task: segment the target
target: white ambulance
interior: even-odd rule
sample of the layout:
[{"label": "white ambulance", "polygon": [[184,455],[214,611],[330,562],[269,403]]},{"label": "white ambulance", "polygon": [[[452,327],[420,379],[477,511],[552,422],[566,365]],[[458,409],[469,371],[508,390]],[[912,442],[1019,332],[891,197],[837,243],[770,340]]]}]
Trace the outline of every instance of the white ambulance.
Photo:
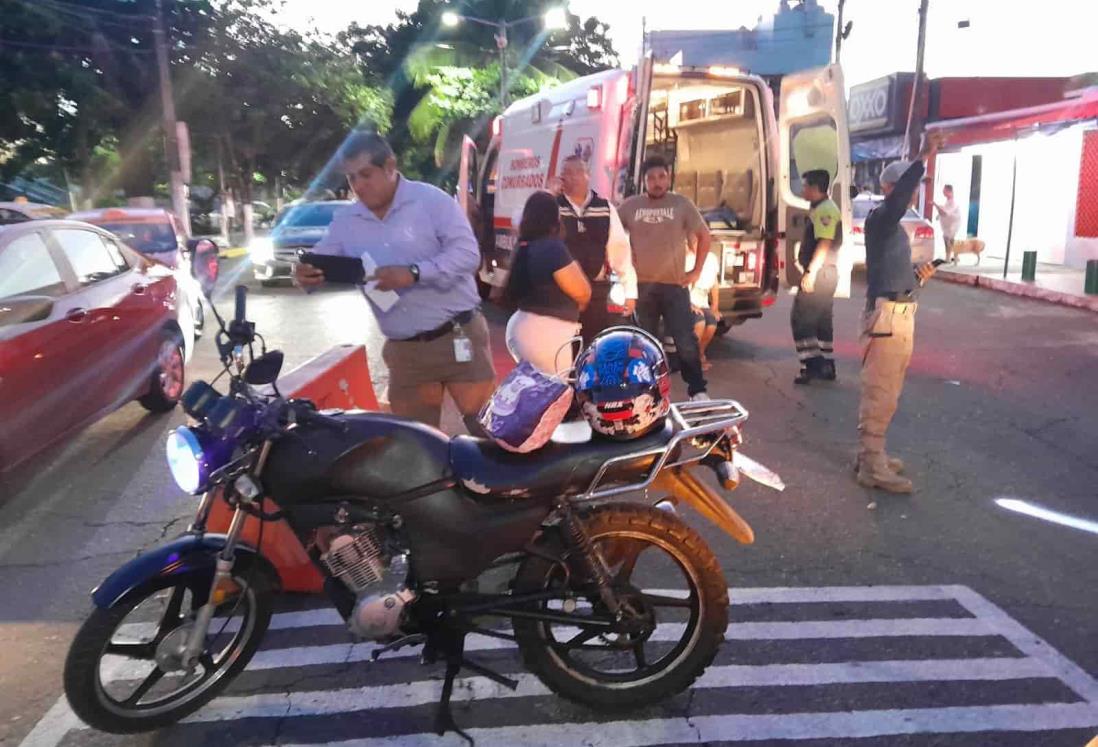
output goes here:
[{"label": "white ambulance", "polygon": [[[467,137],[462,155],[458,194],[478,231],[483,258],[478,276],[484,296],[505,284],[521,209],[531,192],[552,186],[564,158],[575,153],[588,161],[593,189],[616,204],[643,188],[639,171],[646,155],[662,154],[672,163],[673,189],[694,201],[708,222],[721,263],[720,307],[730,325],[757,317],[774,302],[782,273],[790,285],[800,282],[794,259],[805,225],[808,203],[799,196],[801,172],[825,167],[833,177],[832,195],[842,212],[844,233],[849,232],[851,175],[843,80],[837,65],[783,77],[781,84],[780,117],[776,117],[772,93],[764,79],[725,67],[694,68],[656,64],[649,59],[631,70],[611,70],[586,76],[516,102],[494,121],[491,142],[482,155]],[[840,251],[840,295],[849,295],[850,260],[848,251]]]}]

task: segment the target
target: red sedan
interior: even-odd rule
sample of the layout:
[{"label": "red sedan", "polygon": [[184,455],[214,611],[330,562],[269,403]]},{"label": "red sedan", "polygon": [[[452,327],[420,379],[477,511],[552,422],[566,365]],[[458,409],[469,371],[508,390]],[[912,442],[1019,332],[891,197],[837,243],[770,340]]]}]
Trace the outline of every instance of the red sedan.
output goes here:
[{"label": "red sedan", "polygon": [[170,270],[142,258],[104,230],[80,222],[48,220],[0,226],[0,470],[6,470],[135,398],[152,413],[172,410],[184,390],[184,364],[189,356],[192,333],[182,328],[177,306],[177,284]]}]

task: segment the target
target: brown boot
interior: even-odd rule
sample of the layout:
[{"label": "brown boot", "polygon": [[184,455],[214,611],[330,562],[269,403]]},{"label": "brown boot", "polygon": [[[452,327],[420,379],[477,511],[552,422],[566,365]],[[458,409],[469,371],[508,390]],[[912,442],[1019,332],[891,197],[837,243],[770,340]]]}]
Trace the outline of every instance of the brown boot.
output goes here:
[{"label": "brown boot", "polygon": [[857,482],[864,487],[880,489],[887,492],[907,494],[913,492],[913,485],[910,480],[895,473],[889,467],[887,458],[883,453],[863,455],[859,459],[857,478]]},{"label": "brown boot", "polygon": [[[890,456],[886,454],[885,458],[889,470],[897,475],[902,474],[905,470],[905,464],[901,458]],[[852,468],[855,474],[859,473],[860,465],[860,460],[857,456],[855,460],[852,464]]]}]

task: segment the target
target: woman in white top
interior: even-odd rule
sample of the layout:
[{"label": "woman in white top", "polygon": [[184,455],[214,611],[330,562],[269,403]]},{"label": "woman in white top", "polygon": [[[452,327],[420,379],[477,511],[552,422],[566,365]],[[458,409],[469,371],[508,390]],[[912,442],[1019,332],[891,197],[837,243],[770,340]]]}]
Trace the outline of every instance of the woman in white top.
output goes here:
[{"label": "woman in white top", "polygon": [[[719,307],[719,267],[716,255],[710,252],[705,261],[701,275],[698,281],[689,288],[695,325],[695,333],[698,338],[703,371],[713,368],[706,356],[707,348],[714,338],[721,318]],[[693,253],[688,253],[686,259],[686,270],[693,269],[695,260]]]}]

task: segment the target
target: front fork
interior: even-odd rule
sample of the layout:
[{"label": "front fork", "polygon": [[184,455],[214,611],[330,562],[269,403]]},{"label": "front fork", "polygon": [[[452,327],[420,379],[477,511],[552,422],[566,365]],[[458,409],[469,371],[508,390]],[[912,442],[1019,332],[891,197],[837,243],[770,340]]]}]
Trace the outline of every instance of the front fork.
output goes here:
[{"label": "front fork", "polygon": [[[227,532],[225,545],[219,553],[206,602],[196,613],[195,621],[181,652],[181,664],[186,671],[193,669],[204,650],[206,638],[218,601],[217,593],[223,582],[230,578],[235,562],[235,549],[248,517],[245,506],[251,506],[257,495],[245,495],[237,491],[238,504]],[[191,530],[202,532],[205,526],[214,497],[214,491],[208,491],[202,499]],[[263,444],[252,475],[256,478],[262,473],[273,443],[268,440]],[[233,489],[232,485],[225,489]]]}]

